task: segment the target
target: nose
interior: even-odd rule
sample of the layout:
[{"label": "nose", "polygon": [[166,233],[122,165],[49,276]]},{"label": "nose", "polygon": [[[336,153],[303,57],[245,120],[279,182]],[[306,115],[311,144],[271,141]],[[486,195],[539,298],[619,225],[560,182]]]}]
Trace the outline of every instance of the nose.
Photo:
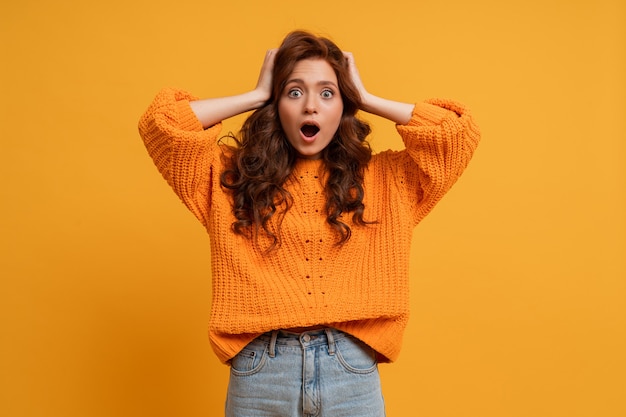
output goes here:
[{"label": "nose", "polygon": [[304,111],[306,114],[312,114],[317,113],[317,103],[316,99],[314,95],[309,95],[306,100],[305,102]]}]

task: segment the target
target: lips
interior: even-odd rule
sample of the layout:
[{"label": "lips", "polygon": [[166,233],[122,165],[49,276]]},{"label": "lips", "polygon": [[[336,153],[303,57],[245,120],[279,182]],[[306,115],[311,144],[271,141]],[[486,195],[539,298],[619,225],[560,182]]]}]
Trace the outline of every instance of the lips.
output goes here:
[{"label": "lips", "polygon": [[303,123],[300,129],[300,130],[302,134],[305,138],[312,138],[320,131],[320,127],[319,126],[316,122],[312,121],[308,121]]}]

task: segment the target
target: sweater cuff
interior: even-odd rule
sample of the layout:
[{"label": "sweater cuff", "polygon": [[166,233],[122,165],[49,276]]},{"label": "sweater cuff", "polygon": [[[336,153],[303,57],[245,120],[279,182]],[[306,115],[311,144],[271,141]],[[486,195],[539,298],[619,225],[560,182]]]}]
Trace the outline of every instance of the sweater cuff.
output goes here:
[{"label": "sweater cuff", "polygon": [[192,111],[189,100],[181,100],[175,102],[174,106],[174,110],[178,120],[179,126],[182,130],[191,131],[202,131],[203,127],[201,123],[198,119],[193,111]]},{"label": "sweater cuff", "polygon": [[410,121],[404,126],[420,126],[437,125],[441,123],[444,118],[450,115],[451,111],[436,105],[425,102],[420,102],[415,104]]}]

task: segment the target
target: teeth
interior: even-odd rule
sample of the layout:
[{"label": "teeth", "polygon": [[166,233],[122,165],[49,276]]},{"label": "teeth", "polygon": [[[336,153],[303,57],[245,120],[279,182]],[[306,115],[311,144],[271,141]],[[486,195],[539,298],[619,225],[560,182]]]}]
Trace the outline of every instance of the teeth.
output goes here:
[{"label": "teeth", "polygon": [[303,125],[301,129],[302,133],[307,137],[311,137],[313,136],[319,132],[319,128],[317,126],[313,125]]}]

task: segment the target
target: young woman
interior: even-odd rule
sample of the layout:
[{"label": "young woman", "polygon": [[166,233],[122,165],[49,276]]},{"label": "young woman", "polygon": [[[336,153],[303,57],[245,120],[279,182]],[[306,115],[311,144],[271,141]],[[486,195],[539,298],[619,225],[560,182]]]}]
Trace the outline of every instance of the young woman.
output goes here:
[{"label": "young woman", "polygon": [[[361,81],[352,54],[343,52],[329,40],[301,31],[290,33],[279,48],[267,52],[256,88],[241,95],[200,100],[185,92],[168,88],[160,92],[139,122],[140,133],[156,166],[186,206],[200,220],[210,234],[213,294],[209,334],[216,356],[232,367],[225,412],[227,416],[384,416],[384,407],[376,364],[396,360],[409,312],[408,288],[409,252],[413,228],[424,218],[461,175],[479,141],[479,131],[464,105],[442,99],[412,104],[383,99],[368,92]],[[372,154],[366,140],[370,127],[355,116],[360,109],[394,121],[407,149]],[[255,109],[228,146],[220,134],[221,120]]]}]

